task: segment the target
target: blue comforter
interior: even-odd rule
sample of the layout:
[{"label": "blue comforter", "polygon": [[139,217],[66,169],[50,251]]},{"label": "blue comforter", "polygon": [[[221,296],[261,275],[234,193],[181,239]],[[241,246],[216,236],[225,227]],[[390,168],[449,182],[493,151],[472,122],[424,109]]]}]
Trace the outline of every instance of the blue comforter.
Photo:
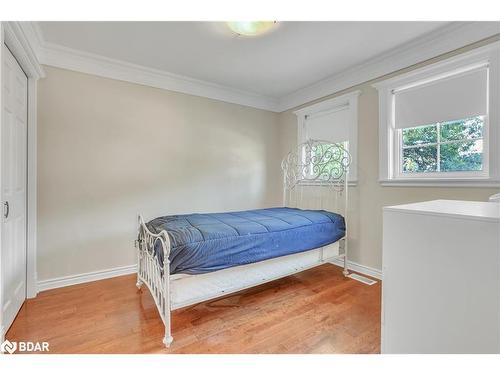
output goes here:
[{"label": "blue comforter", "polygon": [[286,207],[222,213],[178,215],[159,217],[146,224],[151,231],[158,233],[162,230],[167,230],[171,243],[170,261],[171,273],[199,274],[256,262],[285,255],[301,252],[334,243],[345,235],[345,222],[341,215],[321,210],[304,210]]}]

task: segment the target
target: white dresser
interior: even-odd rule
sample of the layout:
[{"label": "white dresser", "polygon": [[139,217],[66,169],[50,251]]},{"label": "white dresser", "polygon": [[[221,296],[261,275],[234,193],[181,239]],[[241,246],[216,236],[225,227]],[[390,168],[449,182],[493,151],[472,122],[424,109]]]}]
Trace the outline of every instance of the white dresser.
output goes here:
[{"label": "white dresser", "polygon": [[500,203],[440,200],[388,207],[383,209],[383,281],[382,304],[382,353],[500,353]]}]

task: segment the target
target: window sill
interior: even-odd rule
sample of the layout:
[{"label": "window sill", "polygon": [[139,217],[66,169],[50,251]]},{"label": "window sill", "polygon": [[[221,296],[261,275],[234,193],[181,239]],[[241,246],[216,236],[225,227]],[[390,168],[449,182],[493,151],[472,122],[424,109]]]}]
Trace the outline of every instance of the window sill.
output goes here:
[{"label": "window sill", "polygon": [[391,179],[379,180],[380,186],[407,187],[480,187],[487,188],[500,187],[500,180],[486,179],[454,179],[436,178],[432,179],[428,178],[422,179],[412,178],[410,179]]}]

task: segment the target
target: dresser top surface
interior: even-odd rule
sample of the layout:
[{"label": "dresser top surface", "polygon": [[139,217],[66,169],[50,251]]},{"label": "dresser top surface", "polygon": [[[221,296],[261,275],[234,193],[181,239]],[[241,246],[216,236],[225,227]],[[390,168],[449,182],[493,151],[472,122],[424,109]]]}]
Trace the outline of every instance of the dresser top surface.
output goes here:
[{"label": "dresser top surface", "polygon": [[421,214],[425,213],[429,214],[456,217],[461,217],[466,218],[500,222],[500,203],[494,202],[465,201],[451,200],[434,200],[430,201],[384,207],[384,211],[397,211]]}]

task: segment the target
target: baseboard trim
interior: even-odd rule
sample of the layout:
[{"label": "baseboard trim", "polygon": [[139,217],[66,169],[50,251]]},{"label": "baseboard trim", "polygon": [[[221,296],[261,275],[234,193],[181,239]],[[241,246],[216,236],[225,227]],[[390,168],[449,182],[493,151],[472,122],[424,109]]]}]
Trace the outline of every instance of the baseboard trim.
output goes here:
[{"label": "baseboard trim", "polygon": [[68,286],[89,282],[106,279],[114,277],[136,273],[137,271],[137,265],[134,265],[118,267],[115,268],[68,276],[38,281],[37,286],[38,292]]},{"label": "baseboard trim", "polygon": [[[134,263],[134,265],[125,266],[109,269],[81,274],[73,275],[38,281],[37,286],[38,292],[58,288],[90,282],[136,273],[137,271],[137,267]],[[348,269],[374,278],[382,281],[382,272],[380,270],[351,261],[348,261]],[[343,259],[334,259],[331,263],[341,267],[343,267]]]},{"label": "baseboard trim", "polygon": [[[352,271],[356,272],[369,276],[379,280],[382,280],[382,271],[368,266],[362,265],[358,263],[352,261],[348,261],[347,264],[348,269]],[[334,259],[331,263],[338,266],[343,267],[345,262],[341,259]]]}]

